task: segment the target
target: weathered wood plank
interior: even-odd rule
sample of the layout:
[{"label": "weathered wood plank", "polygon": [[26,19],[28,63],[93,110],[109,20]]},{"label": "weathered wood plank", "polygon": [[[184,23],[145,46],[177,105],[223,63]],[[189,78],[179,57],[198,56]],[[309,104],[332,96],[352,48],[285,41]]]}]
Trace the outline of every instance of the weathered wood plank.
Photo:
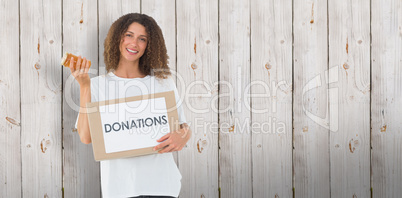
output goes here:
[{"label": "weathered wood plank", "polygon": [[22,175],[22,193],[23,197],[62,197],[62,126],[61,111],[62,69],[59,62],[61,53],[62,39],[61,0],[45,0],[41,1],[37,0],[20,0],[20,12],[21,68],[21,139]]},{"label": "weathered wood plank", "polygon": [[372,78],[371,112],[372,118],[372,156],[371,160],[372,166],[372,189],[373,197],[377,198],[382,197],[400,197],[402,193],[402,145],[402,121],[401,117],[402,111],[402,102],[401,98],[402,86],[402,2],[398,0],[389,0],[383,1],[377,0],[373,0],[371,7],[372,48],[371,52]]},{"label": "weathered wood plank", "polygon": [[329,9],[329,67],[333,68],[334,73],[330,72],[330,78],[334,79],[333,83],[329,85],[331,121],[330,145],[331,179],[331,197],[370,197],[370,59],[370,2],[362,0],[357,1],[337,0],[329,0]]},{"label": "weathered wood plank", "polygon": [[258,1],[251,1],[251,80],[251,100],[252,122],[251,126],[252,134],[252,147],[253,197],[292,197],[292,116],[292,15],[288,13],[292,8],[292,1],[271,1],[260,0]]},{"label": "weathered wood plank", "polygon": [[[101,197],[99,163],[95,162],[91,144],[87,145],[81,143],[77,130],[74,125],[75,125],[79,109],[79,85],[71,74],[70,69],[64,67],[63,72],[64,95],[63,102],[63,145],[64,149],[63,166],[63,179],[64,197]],[[90,60],[92,64],[91,69],[92,77],[97,74],[98,64],[98,49],[97,4],[97,0],[91,0],[87,1],[63,1],[63,52],[68,52],[83,56]]]},{"label": "weathered wood plank", "polygon": [[3,49],[0,55],[0,60],[2,60],[2,64],[0,64],[0,110],[1,114],[0,125],[0,197],[21,197],[21,161],[20,134],[21,130],[20,123],[20,102],[19,49],[19,12],[18,1],[14,1],[0,0],[0,27],[5,27],[0,32],[0,48]]},{"label": "weathered wood plank", "polygon": [[329,137],[328,100],[328,87],[326,83],[325,74],[328,68],[327,23],[327,1],[304,1],[294,1],[294,20],[293,24],[294,32],[294,98],[293,102],[294,120],[294,148],[293,157],[295,197],[330,197],[329,164]]},{"label": "weathered wood plank", "polygon": [[220,146],[219,161],[221,197],[252,197],[252,178],[251,149],[250,118],[251,114],[249,109],[250,105],[250,101],[245,98],[249,95],[244,91],[250,82],[250,5],[248,0],[235,1],[227,0],[221,0],[219,3],[219,33],[220,37],[219,48],[220,79],[219,98],[219,125],[220,129],[219,134],[219,142]]},{"label": "weathered wood plank", "polygon": [[213,110],[218,108],[217,100],[218,92],[218,88],[217,84],[218,78],[218,2],[213,0],[202,1],[188,0],[178,0],[176,5],[177,21],[177,57],[177,80],[178,90],[180,94],[186,94],[183,102],[186,119],[189,124],[193,134],[187,145],[182,151],[178,152],[179,167],[182,175],[182,189],[179,197],[219,197],[218,192],[218,112]]}]

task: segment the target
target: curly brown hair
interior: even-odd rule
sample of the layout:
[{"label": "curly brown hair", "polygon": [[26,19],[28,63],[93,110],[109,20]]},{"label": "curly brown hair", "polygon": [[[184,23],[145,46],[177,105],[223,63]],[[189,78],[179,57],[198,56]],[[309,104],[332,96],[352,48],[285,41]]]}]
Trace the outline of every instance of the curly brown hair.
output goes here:
[{"label": "curly brown hair", "polygon": [[136,13],[130,13],[120,17],[111,26],[109,30],[106,38],[104,42],[104,60],[106,67],[107,72],[117,69],[120,58],[120,52],[119,47],[122,37],[132,23],[136,22],[144,26],[148,35],[148,41],[146,49],[139,61],[139,68],[141,72],[146,75],[153,75],[159,78],[167,78],[171,73],[168,64],[168,57],[164,38],[161,29],[153,18],[144,14]]}]

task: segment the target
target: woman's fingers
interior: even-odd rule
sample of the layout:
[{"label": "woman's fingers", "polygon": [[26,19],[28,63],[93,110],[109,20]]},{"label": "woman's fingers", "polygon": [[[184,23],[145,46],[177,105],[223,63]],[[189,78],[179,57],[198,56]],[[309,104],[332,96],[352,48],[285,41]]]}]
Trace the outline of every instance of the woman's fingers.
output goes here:
[{"label": "woman's fingers", "polygon": [[87,62],[86,58],[84,57],[81,64],[81,72],[84,73],[85,73],[86,66]]},{"label": "woman's fingers", "polygon": [[75,70],[74,65],[74,59],[72,58],[71,57],[69,67],[72,74]]},{"label": "woman's fingers", "polygon": [[164,136],[157,140],[157,142],[161,142],[164,141],[170,137],[170,133],[169,133],[165,135]]},{"label": "woman's fingers", "polygon": [[69,68],[70,68],[71,73],[78,71],[77,73],[88,73],[90,66],[89,62],[85,57],[83,58],[80,57],[82,56],[78,56],[77,62],[76,60],[75,62],[73,56],[70,60]]},{"label": "woman's fingers", "polygon": [[153,151],[158,150],[168,145],[169,143],[170,142],[166,141],[164,142],[163,142],[154,147],[155,148],[152,150],[155,150]]},{"label": "woman's fingers", "polygon": [[80,71],[81,69],[81,65],[82,61],[81,56],[78,56],[78,59],[76,65],[76,70]]},{"label": "woman's fingers", "polygon": [[[90,85],[90,79],[88,75],[87,76],[89,66],[88,62],[90,62],[85,58],[81,58],[81,56],[78,56],[78,60],[74,62],[74,58],[72,58],[70,59],[70,63],[69,65],[71,73],[79,84],[81,85],[79,86],[86,86]],[[82,74],[86,74],[87,75],[82,75]]]},{"label": "woman's fingers", "polygon": [[169,145],[157,153],[159,153],[162,154],[160,153],[170,152],[174,151],[175,147],[174,149],[174,145],[171,144]]},{"label": "woman's fingers", "polygon": [[84,57],[85,61],[85,68],[84,73],[88,73],[89,69],[90,65],[89,67],[89,61],[85,58]]}]

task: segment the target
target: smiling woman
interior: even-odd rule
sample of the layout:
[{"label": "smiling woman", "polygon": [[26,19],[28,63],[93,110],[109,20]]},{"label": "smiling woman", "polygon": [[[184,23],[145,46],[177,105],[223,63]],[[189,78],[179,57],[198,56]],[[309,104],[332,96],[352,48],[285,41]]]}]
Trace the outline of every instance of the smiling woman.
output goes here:
[{"label": "smiling woman", "polygon": [[149,75],[153,71],[155,76],[159,78],[166,78],[171,74],[168,65],[168,57],[164,38],[161,30],[153,18],[143,14],[133,13],[121,17],[112,24],[104,43],[104,60],[107,72],[114,71],[115,74],[122,77],[134,77],[132,76],[125,76],[125,73],[118,70],[127,70],[126,63],[135,62],[137,63],[139,72],[143,75]]},{"label": "smiling woman", "polygon": [[[70,69],[73,75],[80,85],[80,112],[77,119],[76,126],[82,142],[86,144],[91,143],[90,131],[85,107],[87,102],[96,102],[169,91],[174,91],[180,127],[177,131],[172,131],[155,141],[154,151],[158,150],[157,154],[127,158],[101,161],[101,184],[103,197],[131,197],[135,196],[160,197],[178,197],[181,187],[181,175],[174,161],[172,152],[181,150],[190,138],[191,132],[187,126],[183,110],[180,105],[180,98],[169,68],[167,64],[168,57],[164,39],[160,28],[153,18],[143,14],[131,13],[121,17],[112,24],[104,43],[104,61],[106,65],[107,74],[90,79],[88,75],[89,63],[85,58],[70,62]],[[154,119],[150,118],[129,123],[110,123],[105,126],[108,132],[118,131],[122,128],[135,127],[137,123],[141,127],[156,124],[161,124],[165,122],[164,118]],[[120,82],[136,85],[127,87],[119,86]]]}]

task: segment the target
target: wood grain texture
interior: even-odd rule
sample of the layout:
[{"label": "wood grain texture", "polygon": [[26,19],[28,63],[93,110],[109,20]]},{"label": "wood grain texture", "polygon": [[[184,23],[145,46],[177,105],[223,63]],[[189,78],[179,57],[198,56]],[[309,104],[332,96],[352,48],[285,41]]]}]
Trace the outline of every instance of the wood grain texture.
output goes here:
[{"label": "wood grain texture", "polygon": [[292,15],[287,12],[292,9],[292,1],[258,0],[260,1],[251,1],[251,85],[250,83],[252,122],[251,126],[252,136],[252,153],[253,197],[292,197],[292,95]]},{"label": "wood grain texture", "polygon": [[61,117],[62,113],[61,101],[62,93],[62,69],[60,62],[62,39],[61,0],[45,0],[41,1],[37,0],[20,0],[20,11],[21,69],[20,75],[21,83],[21,146],[22,168],[22,197],[62,197],[62,121]]},{"label": "wood grain texture", "polygon": [[350,1],[344,0],[338,1],[330,0],[328,13],[329,17],[329,67],[333,69],[333,73],[330,72],[330,76],[334,81],[329,84],[331,121],[330,123],[331,127],[330,138],[331,197],[370,197],[370,20],[370,2],[366,1]]},{"label": "wood grain texture", "polygon": [[238,1],[222,0],[219,3],[219,68],[220,81],[219,96],[219,125],[220,129],[219,134],[219,143],[220,147],[219,154],[219,176],[221,197],[252,197],[252,180],[251,147],[250,120],[251,114],[249,108],[251,103],[247,99],[248,94],[244,92],[247,86],[250,82],[250,6],[249,1],[245,0]]},{"label": "wood grain texture", "polygon": [[328,87],[325,77],[325,73],[328,69],[327,20],[327,1],[302,1],[294,1],[294,20],[293,24],[294,34],[294,94],[293,106],[294,120],[293,124],[294,130],[294,149],[293,156],[295,197],[330,197],[329,158],[329,137],[328,102]]},{"label": "wood grain texture", "polygon": [[387,0],[385,1],[373,0],[371,7],[371,20],[372,40],[371,59],[372,71],[371,75],[372,79],[371,111],[372,115],[372,156],[371,160],[372,168],[372,193],[374,198],[383,197],[399,197],[402,193],[402,120],[400,117],[402,113],[402,102],[401,98],[402,88],[402,2],[398,0]]},{"label": "wood grain texture", "polygon": [[186,119],[189,124],[192,131],[192,136],[184,149],[178,153],[179,168],[182,175],[182,189],[179,197],[219,197],[218,192],[218,112],[215,110],[218,106],[217,100],[218,92],[218,85],[217,87],[218,76],[218,2],[213,0],[202,1],[188,0],[180,0],[176,2],[177,26],[177,84],[179,93],[185,96],[183,102]]},{"label": "wood grain texture", "polygon": [[194,133],[186,148],[174,155],[183,177],[181,197],[292,197],[292,186],[295,197],[373,197],[400,197],[402,183],[402,122],[400,118],[402,102],[402,4],[401,0],[313,1],[238,0],[203,1],[189,0],[90,0],[86,1],[48,0],[0,0],[0,35],[1,58],[0,71],[0,197],[64,197],[73,197],[101,197],[99,166],[93,159],[92,147],[81,143],[74,127],[79,103],[78,84],[70,76],[70,71],[59,64],[63,52],[71,52],[85,56],[93,61],[91,77],[106,73],[103,55],[104,40],[112,23],[124,14],[132,12],[144,13],[153,16],[162,29],[168,50],[170,68],[177,72],[177,86],[180,94],[188,97],[183,101],[187,121]]},{"label": "wood grain texture", "polygon": [[[63,124],[63,179],[64,197],[101,197],[100,180],[100,170],[99,163],[95,162],[91,143],[87,146],[81,142],[75,125],[79,111],[80,99],[79,85],[71,74],[70,68],[63,68]],[[98,72],[98,50],[97,1],[95,0],[87,1],[63,1],[63,52],[68,52],[85,57],[92,62],[90,74],[90,78],[96,76]]]},{"label": "wood grain texture", "polygon": [[21,141],[20,137],[21,129],[20,103],[19,52],[19,12],[18,1],[14,1],[0,0],[0,27],[7,27],[2,29],[0,32],[0,48],[3,49],[0,54],[0,60],[2,60],[2,64],[0,64],[0,130],[0,197],[21,197],[21,150],[20,145]]}]

